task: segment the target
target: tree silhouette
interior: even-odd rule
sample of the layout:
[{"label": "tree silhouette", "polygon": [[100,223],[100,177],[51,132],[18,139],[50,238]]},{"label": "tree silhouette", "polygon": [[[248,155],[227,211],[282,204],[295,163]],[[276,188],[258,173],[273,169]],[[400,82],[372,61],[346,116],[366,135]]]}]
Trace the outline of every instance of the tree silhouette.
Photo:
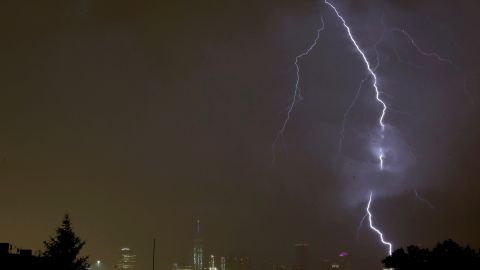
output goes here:
[{"label": "tree silhouette", "polygon": [[391,268],[400,270],[409,269],[407,270],[424,269],[480,269],[480,251],[478,252],[468,246],[462,247],[452,240],[447,240],[442,243],[438,243],[432,250],[421,248],[417,246],[409,246],[406,251],[402,248],[395,251],[392,255],[385,258],[382,262],[386,268]]},{"label": "tree silhouette", "polygon": [[58,270],[86,270],[89,266],[88,261],[88,256],[80,257],[79,254],[85,243],[73,232],[69,215],[66,214],[62,222],[61,226],[56,229],[56,237],[51,237],[49,241],[44,241],[45,251],[43,255],[48,258],[52,267],[51,269]]}]

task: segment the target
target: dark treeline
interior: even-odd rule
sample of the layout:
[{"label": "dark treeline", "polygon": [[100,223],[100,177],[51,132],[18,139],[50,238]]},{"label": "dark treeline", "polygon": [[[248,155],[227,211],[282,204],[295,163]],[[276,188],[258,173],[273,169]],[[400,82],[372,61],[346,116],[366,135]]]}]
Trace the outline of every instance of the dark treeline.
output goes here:
[{"label": "dark treeline", "polygon": [[5,270],[86,270],[89,268],[88,257],[81,257],[80,252],[85,243],[73,232],[69,215],[65,215],[63,220],[61,226],[56,229],[56,235],[47,241],[44,241],[45,251],[38,256],[32,256],[31,252],[26,254],[21,252],[13,254],[8,251],[8,250],[0,255],[0,269]]},{"label": "dark treeline", "polygon": [[402,248],[395,251],[392,255],[385,258],[382,262],[386,268],[391,268],[401,270],[409,270],[424,269],[428,270],[433,269],[480,269],[480,252],[468,246],[464,247],[461,246],[452,240],[447,240],[442,243],[438,243],[433,249],[423,248],[414,245],[410,246],[405,250]]}]

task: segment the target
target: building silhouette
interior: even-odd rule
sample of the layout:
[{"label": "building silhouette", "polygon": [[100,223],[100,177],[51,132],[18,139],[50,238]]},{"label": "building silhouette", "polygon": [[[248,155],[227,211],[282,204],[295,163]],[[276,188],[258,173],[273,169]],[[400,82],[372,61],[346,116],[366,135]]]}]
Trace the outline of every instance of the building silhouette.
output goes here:
[{"label": "building silhouette", "polygon": [[228,269],[226,267],[226,257],[224,256],[223,255],[220,259],[220,270],[224,270]]},{"label": "building silhouette", "polygon": [[26,249],[19,249],[13,248],[11,244],[7,243],[0,243],[0,269],[11,270],[9,269],[22,270],[48,270],[52,269],[50,262],[47,258],[39,256],[33,256],[32,250]]}]

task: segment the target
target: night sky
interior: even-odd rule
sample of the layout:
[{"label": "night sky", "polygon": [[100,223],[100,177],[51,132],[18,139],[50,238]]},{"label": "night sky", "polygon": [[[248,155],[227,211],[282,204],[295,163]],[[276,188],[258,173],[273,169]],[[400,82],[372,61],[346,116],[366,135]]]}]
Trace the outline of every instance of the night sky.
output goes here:
[{"label": "night sky", "polygon": [[[110,0],[4,1],[0,10],[0,184],[0,242],[9,242],[23,248],[42,249],[42,241],[53,235],[65,212],[70,214],[76,232],[87,241],[85,252],[95,261],[98,257],[112,267],[120,247],[128,246],[137,251],[140,269],[151,268],[151,241],[156,236],[158,269],[170,269],[171,263],[191,264],[192,238],[195,219],[201,219],[206,251],[218,255],[246,253],[252,257],[255,270],[271,263],[292,264],[294,242],[310,242],[312,264],[346,249],[351,255],[357,270],[378,267],[387,250],[364,225],[357,238],[357,226],[364,213],[368,189],[377,191],[373,206],[376,223],[397,248],[414,243],[429,246],[448,238],[480,248],[480,181],[479,161],[480,143],[480,39],[478,35],[480,3],[474,0],[371,0],[332,0],[352,26],[352,31],[371,60],[375,57],[374,47],[385,28],[405,28],[421,48],[454,61],[458,68],[419,54],[402,34],[388,32],[378,46],[380,65],[377,71],[390,110],[386,117],[391,147],[399,158],[388,161],[388,171],[374,172],[375,161],[367,146],[374,133],[379,109],[369,82],[365,84],[347,120],[342,153],[337,153],[343,117],[367,71],[335,15],[320,1],[307,0],[145,1]],[[285,116],[295,82],[294,58],[310,45],[323,16],[326,27],[310,56],[302,59],[302,99],[295,108],[272,163],[271,144]],[[433,204],[434,209],[415,198],[414,189]]]}]

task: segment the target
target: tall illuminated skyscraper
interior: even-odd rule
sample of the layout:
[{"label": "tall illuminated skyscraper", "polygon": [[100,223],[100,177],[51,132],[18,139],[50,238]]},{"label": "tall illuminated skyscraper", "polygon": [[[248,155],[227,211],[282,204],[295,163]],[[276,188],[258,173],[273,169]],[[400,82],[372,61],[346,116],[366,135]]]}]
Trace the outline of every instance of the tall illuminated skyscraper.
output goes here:
[{"label": "tall illuminated skyscraper", "polygon": [[196,229],[194,238],[193,249],[193,260],[194,270],[202,270],[203,268],[203,241],[201,237],[200,230],[200,220],[197,220]]},{"label": "tall illuminated skyscraper", "polygon": [[124,270],[135,270],[136,268],[136,256],[130,248],[122,248],[120,253],[120,257],[119,261],[117,265],[117,269]]}]

